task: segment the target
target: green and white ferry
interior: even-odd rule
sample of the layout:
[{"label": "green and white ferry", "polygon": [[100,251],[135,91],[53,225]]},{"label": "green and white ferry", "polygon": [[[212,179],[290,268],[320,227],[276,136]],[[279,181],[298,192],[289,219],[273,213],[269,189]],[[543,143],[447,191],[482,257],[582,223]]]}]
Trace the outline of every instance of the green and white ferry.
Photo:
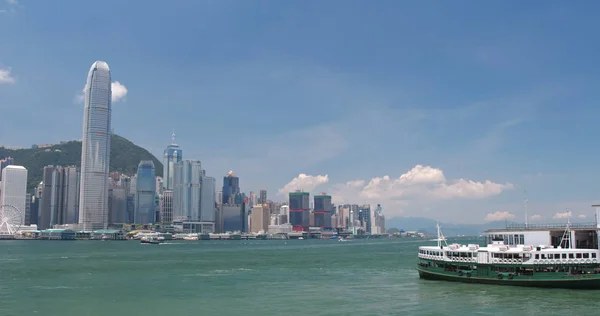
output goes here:
[{"label": "green and white ferry", "polygon": [[[570,222],[565,225],[514,226],[503,229],[486,231],[487,237],[487,246],[481,247],[477,244],[459,244],[441,245],[445,241],[438,224],[438,233],[437,246],[419,246],[417,270],[421,279],[453,281],[469,283],[508,285],[536,287],[584,289],[600,289],[600,252],[598,246],[598,233],[600,226],[598,222],[593,225],[578,224],[573,226]],[[527,240],[540,243],[526,244]],[[577,245],[582,248],[573,248],[571,244]]]}]

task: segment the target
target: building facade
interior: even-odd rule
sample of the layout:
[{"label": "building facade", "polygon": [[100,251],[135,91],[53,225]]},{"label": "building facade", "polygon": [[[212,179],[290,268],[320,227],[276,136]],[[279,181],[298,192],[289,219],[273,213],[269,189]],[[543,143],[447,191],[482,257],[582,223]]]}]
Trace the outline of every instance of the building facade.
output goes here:
[{"label": "building facade", "polygon": [[156,184],[155,167],[152,160],[144,160],[139,163],[136,178],[136,184],[134,222],[137,224],[152,224],[156,222],[155,194]]},{"label": "building facade", "polygon": [[332,224],[331,220],[332,216],[332,200],[331,196],[324,193],[314,196],[314,207],[313,205],[314,213],[314,226],[319,227],[325,230],[328,230],[332,228]]},{"label": "building facade", "polygon": [[164,151],[163,164],[163,188],[167,190],[174,190],[174,185],[175,165],[181,162],[183,158],[183,154],[181,148],[175,142],[175,133],[173,133],[172,137],[172,144],[167,147]]},{"label": "building facade", "polygon": [[16,208],[22,216],[19,223],[14,223],[20,225],[25,225],[26,204],[27,176],[28,173],[26,168],[22,166],[12,165],[7,165],[2,171],[2,179],[1,186],[2,196],[0,202],[1,206],[7,205]]},{"label": "building facade", "polygon": [[166,224],[171,224],[173,221],[173,191],[171,190],[164,190],[161,196],[160,203],[160,219],[161,223]]},{"label": "building facade", "polygon": [[268,208],[261,205],[257,205],[252,208],[251,215],[251,233],[267,232],[268,231],[271,219],[270,216],[270,212]]},{"label": "building facade", "polygon": [[222,204],[241,204],[242,201],[237,200],[240,194],[239,179],[233,172],[234,171],[229,171],[223,180],[222,199]]},{"label": "building facade", "polygon": [[293,227],[294,231],[307,231],[309,227],[310,223],[310,208],[309,203],[310,194],[307,192],[295,191],[297,192],[289,192],[289,222]]},{"label": "building facade", "polygon": [[55,225],[73,224],[78,223],[80,183],[80,173],[76,166],[63,167],[59,166],[46,166],[43,170],[42,180],[43,186],[39,211],[40,220],[38,225],[40,229],[46,229],[51,228]]},{"label": "building facade", "polygon": [[10,165],[14,165],[14,159],[10,157],[7,157],[3,159],[0,159],[0,181],[2,181],[2,171],[6,166]]},{"label": "building facade", "polygon": [[200,214],[200,222],[215,222],[216,212],[216,179],[212,177],[203,176],[201,186]]},{"label": "building facade", "polygon": [[260,196],[258,200],[258,204],[261,205],[266,204],[267,202],[267,191],[265,189],[261,189],[263,190],[260,190]]},{"label": "building facade", "polygon": [[108,202],[110,151],[111,111],[111,74],[107,63],[102,61],[96,61],[89,70],[85,90],[85,99],[82,144],[81,167],[80,194],[79,225],[81,230],[89,230],[106,229],[108,224]]}]

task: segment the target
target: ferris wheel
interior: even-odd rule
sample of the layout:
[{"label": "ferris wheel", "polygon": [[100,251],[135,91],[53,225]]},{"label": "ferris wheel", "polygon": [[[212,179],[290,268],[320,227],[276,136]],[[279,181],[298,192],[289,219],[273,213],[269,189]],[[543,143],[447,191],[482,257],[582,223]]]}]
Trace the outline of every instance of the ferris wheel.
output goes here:
[{"label": "ferris wheel", "polygon": [[19,229],[22,223],[24,216],[24,212],[15,207],[8,205],[2,205],[0,208],[0,235],[12,235],[16,233]]}]

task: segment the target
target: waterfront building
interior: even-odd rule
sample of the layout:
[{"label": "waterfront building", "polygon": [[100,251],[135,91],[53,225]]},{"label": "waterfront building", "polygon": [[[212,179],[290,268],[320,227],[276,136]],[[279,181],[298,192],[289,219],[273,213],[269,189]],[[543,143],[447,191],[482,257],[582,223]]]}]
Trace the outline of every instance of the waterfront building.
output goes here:
[{"label": "waterfront building", "polygon": [[25,225],[26,201],[27,179],[27,170],[24,166],[8,165],[2,171],[2,179],[1,186],[2,196],[0,201],[0,205],[6,205],[11,206],[20,211],[23,216],[20,220],[20,225]]},{"label": "waterfront building", "polygon": [[385,234],[386,232],[385,217],[382,210],[381,204],[377,204],[377,207],[373,215],[373,219],[372,234]]},{"label": "waterfront building", "polygon": [[155,191],[157,195],[161,195],[164,189],[163,185],[163,178],[159,176],[156,176],[156,178]]},{"label": "waterfront building", "polygon": [[331,218],[332,214],[332,197],[323,192],[318,195],[314,195],[314,224],[313,226],[322,228],[327,230],[332,228]]},{"label": "waterfront building", "polygon": [[134,222],[137,224],[151,224],[155,223],[156,219],[155,199],[156,191],[155,193],[156,185],[155,167],[152,160],[144,160],[139,163],[136,178],[135,210]]},{"label": "waterfront building", "polygon": [[171,224],[173,221],[173,192],[174,191],[166,189],[168,190],[164,190],[160,200],[160,220],[162,224]]},{"label": "waterfront building", "polygon": [[120,224],[127,223],[128,219],[127,208],[127,189],[117,183],[114,183],[109,190],[109,225]]},{"label": "waterfront building", "polygon": [[240,194],[239,179],[233,172],[234,171],[229,171],[223,180],[222,200],[222,204],[240,204],[244,201],[237,200]]},{"label": "waterfront building", "polygon": [[[214,189],[216,180],[210,177],[206,177],[204,172],[201,167],[201,162],[196,160],[184,160],[175,164],[174,175],[173,219],[173,225],[180,228],[185,232],[212,233],[215,229],[215,196]],[[207,183],[203,191],[203,182]],[[202,197],[205,196],[204,203]]]},{"label": "waterfront building", "polygon": [[200,211],[200,222],[215,222],[216,196],[216,179],[212,177],[202,176],[201,190]]},{"label": "waterfront building", "polygon": [[71,166],[66,167],[58,166],[46,166],[43,170],[42,181],[43,187],[41,195],[40,211],[39,212],[40,220],[38,225],[40,229],[52,228],[56,225],[70,224],[74,224],[78,222],[77,218],[79,211],[80,173],[76,166]]},{"label": "waterfront building", "polygon": [[268,208],[261,205],[258,205],[252,208],[251,217],[251,233],[267,232],[269,227],[270,221],[270,216]]},{"label": "waterfront building", "polygon": [[38,225],[39,217],[39,199],[34,195],[30,195],[29,211],[30,213],[29,218],[29,222],[27,222],[27,218],[25,225]]},{"label": "waterfront building", "polygon": [[284,224],[289,223],[289,214],[290,214],[288,205],[284,205],[280,206],[279,214],[280,218],[280,224]]},{"label": "waterfront building", "polygon": [[172,143],[164,150],[163,167],[163,188],[169,190],[174,190],[175,165],[181,162],[183,158],[182,150],[179,145],[175,144],[175,134],[173,131],[172,139]]},{"label": "waterfront building", "polygon": [[111,75],[108,63],[101,61],[96,61],[89,70],[85,90],[85,99],[82,142],[80,191],[79,228],[83,230],[89,230],[106,229],[108,222],[108,201],[110,153],[111,109]]},{"label": "waterfront building", "polygon": [[359,209],[358,219],[362,228],[364,229],[366,233],[370,234],[372,233],[371,208],[369,204],[364,204],[366,205],[362,205]]},{"label": "waterfront building", "polygon": [[289,194],[289,213],[290,211],[289,222],[295,231],[308,231],[310,218],[309,200],[310,194],[307,192],[303,192],[299,191],[291,192]]},{"label": "waterfront building", "polygon": [[14,165],[14,159],[11,157],[7,157],[3,159],[0,159],[0,181],[2,181],[2,171],[6,166],[10,165]]},{"label": "waterfront building", "polygon": [[245,211],[245,204],[222,204],[220,211],[222,223],[222,232],[234,232],[232,231],[247,232],[247,215]]}]

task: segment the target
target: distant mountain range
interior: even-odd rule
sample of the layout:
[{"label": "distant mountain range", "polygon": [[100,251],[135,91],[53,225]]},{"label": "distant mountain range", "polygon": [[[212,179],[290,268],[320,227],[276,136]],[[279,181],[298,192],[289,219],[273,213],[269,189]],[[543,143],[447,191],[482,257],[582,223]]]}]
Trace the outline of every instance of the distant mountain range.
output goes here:
[{"label": "distant mountain range", "polygon": [[[16,165],[23,165],[28,171],[28,192],[31,192],[42,180],[43,168],[48,165],[67,166],[71,165],[80,166],[81,162],[81,141],[70,141],[42,148],[14,149],[9,149],[4,147],[0,147],[0,159],[7,157],[13,157]],[[156,176],[162,176],[163,170],[163,165],[157,158],[145,149],[120,136],[114,134],[111,136],[110,171],[112,172],[116,171],[131,175],[137,171],[138,164],[142,160],[152,160],[155,166]]]},{"label": "distant mountain range", "polygon": [[[415,231],[433,235],[437,233],[437,221],[431,219],[418,217],[395,217],[386,221],[386,228],[393,228],[402,229],[406,231]],[[464,235],[469,236],[477,236],[488,229],[499,228],[505,228],[507,224],[515,224],[515,222],[496,221],[483,224],[458,224],[444,223],[440,222],[440,226],[443,234],[446,236]]]}]

